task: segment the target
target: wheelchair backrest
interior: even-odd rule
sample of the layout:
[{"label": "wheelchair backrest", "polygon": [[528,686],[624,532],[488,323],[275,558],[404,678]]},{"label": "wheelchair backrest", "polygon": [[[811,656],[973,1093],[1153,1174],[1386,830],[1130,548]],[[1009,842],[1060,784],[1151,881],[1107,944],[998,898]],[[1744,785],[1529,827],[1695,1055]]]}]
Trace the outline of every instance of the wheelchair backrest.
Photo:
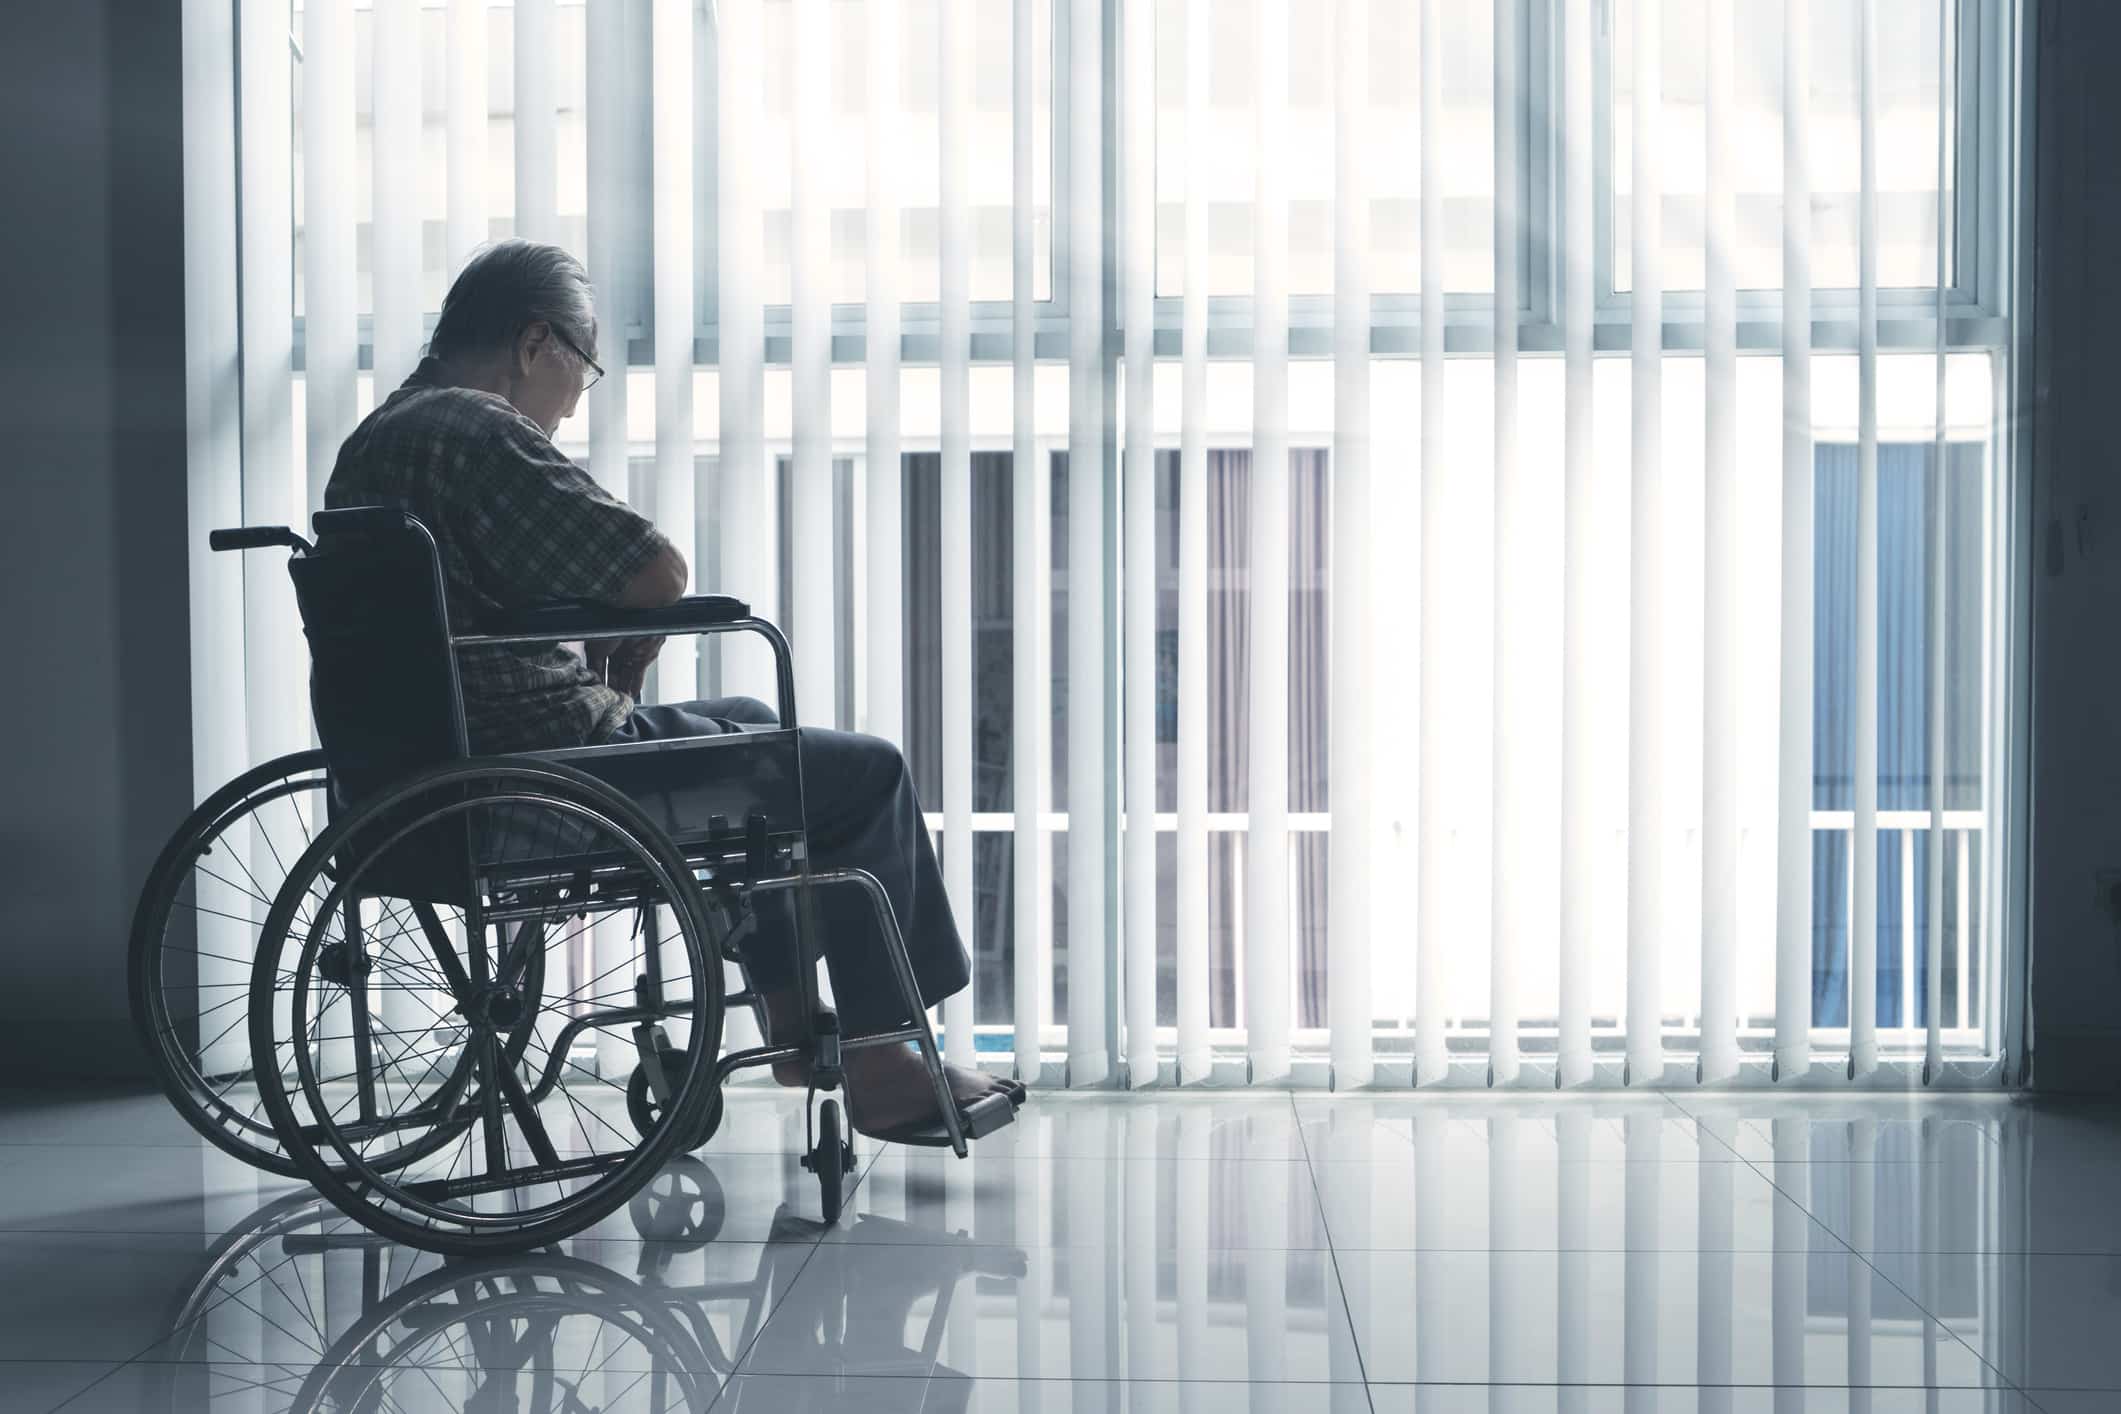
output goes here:
[{"label": "wheelchair backrest", "polygon": [[397,509],[366,507],[319,512],[313,519],[315,550],[292,558],[289,566],[311,655],[311,706],[330,773],[335,803],[344,806],[414,771],[468,755],[461,694],[450,634],[444,585],[434,538],[418,518]]}]

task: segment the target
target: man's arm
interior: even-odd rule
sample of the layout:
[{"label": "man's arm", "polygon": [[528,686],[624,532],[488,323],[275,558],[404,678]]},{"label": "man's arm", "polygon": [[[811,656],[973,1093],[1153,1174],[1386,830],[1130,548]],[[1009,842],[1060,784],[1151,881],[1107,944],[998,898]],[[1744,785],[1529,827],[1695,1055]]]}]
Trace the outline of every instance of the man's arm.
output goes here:
[{"label": "man's arm", "polygon": [[682,554],[672,545],[664,543],[625,583],[614,602],[622,608],[658,608],[674,602],[683,595],[689,576],[689,568]]},{"label": "man's arm", "polygon": [[[619,607],[636,609],[655,608],[670,604],[683,595],[690,571],[680,551],[666,543],[627,581],[615,602]],[[588,645],[590,665],[615,689],[638,699],[644,687],[647,669],[655,660],[665,639],[658,637],[595,641]]]}]

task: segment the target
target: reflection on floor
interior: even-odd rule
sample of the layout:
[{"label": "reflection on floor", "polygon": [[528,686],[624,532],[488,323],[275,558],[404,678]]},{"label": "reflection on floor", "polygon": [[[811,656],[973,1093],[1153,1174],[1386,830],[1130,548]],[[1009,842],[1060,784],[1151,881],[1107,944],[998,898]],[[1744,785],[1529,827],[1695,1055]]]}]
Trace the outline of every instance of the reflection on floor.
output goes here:
[{"label": "reflection on floor", "polygon": [[457,1264],[373,1239],[286,1185],[196,1142],[158,1099],[0,1100],[0,1410],[628,1411],[867,1410],[1547,1414],[1664,1411],[2084,1414],[2121,1405],[2121,1110],[2037,1106],[2000,1097],[1044,1094],[968,1160],[869,1145],[847,1217],[823,1230],[803,1171],[799,1097],[737,1089],[715,1142],[589,1234],[525,1258]]}]

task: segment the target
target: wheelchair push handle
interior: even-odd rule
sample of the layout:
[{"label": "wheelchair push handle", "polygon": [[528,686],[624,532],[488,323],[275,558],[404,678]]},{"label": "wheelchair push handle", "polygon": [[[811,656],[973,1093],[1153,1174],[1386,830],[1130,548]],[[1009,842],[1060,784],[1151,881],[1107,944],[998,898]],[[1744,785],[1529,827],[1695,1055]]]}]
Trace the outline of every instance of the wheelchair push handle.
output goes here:
[{"label": "wheelchair push handle", "polygon": [[212,530],[209,535],[209,546],[214,551],[239,551],[282,546],[298,550],[306,554],[313,550],[311,543],[287,526],[250,526]]}]

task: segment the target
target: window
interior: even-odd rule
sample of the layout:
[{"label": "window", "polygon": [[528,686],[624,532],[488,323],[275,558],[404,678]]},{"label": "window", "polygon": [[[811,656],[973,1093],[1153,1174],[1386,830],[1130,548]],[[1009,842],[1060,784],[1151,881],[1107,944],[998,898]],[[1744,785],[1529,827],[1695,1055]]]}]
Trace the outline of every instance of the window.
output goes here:
[{"label": "window", "polygon": [[[1373,0],[1035,0],[1029,7],[950,0],[720,0],[716,6],[586,6],[573,0],[332,6],[297,0],[289,54],[245,30],[239,157],[245,201],[197,217],[241,252],[241,468],[194,466],[196,492],[297,515],[340,437],[409,366],[454,267],[477,241],[523,230],[585,251],[602,303],[607,380],[559,440],[784,623],[822,602],[831,641],[798,646],[833,684],[816,718],[901,739],[946,853],[972,851],[973,994],[945,1008],[946,1039],[1094,1082],[1102,1076],[1565,1082],[1668,1076],[1883,1058],[1994,1075],[2012,1006],[2001,788],[2019,770],[2002,727],[2014,689],[2010,430],[1995,392],[2009,375],[2017,38],[2008,8],[1964,0],[1878,0],[1867,50],[1857,0],[1812,0],[1792,91],[1781,0],[1512,0],[1424,7]],[[1779,763],[1781,684],[1805,679],[1813,750],[1800,819]],[[969,730],[945,726],[941,644],[972,639]],[[1808,916],[1777,924],[1781,841],[1809,841]],[[1253,791],[1262,715],[1288,726],[1286,801]],[[1801,220],[1785,209],[1784,133],[1793,91],[1808,125]],[[1856,706],[1875,694],[1876,811],[1854,790]],[[1422,231],[1440,238],[1441,349],[1422,327]],[[1785,474],[1810,476],[1808,555],[1783,542]],[[1877,573],[1877,660],[1856,657],[1859,575]],[[1654,777],[1628,758],[1636,703],[1658,703]],[[1735,275],[1728,325],[1705,287],[1713,243]],[[1863,548],[1858,469],[1876,452],[1876,539]],[[796,504],[829,500],[830,542],[798,542]],[[1632,319],[1654,272],[1663,338],[1637,343]],[[669,693],[739,676],[713,663],[665,673]],[[944,561],[949,514],[970,515],[970,567]],[[1633,234],[1645,212],[1660,224],[1653,271],[1636,268]],[[1633,576],[1649,528],[1663,587],[1652,603]],[[1810,594],[1809,632],[1781,633],[1785,588]],[[1149,753],[1154,802],[1131,800],[1127,752]],[[1712,849],[1736,848],[1730,897],[1704,882]],[[944,808],[943,779],[961,765],[973,781],[970,810]],[[1874,934],[1849,903],[1859,871],[1877,885]],[[1631,803],[1655,790],[1661,829],[1631,831]],[[1863,225],[1865,140],[1874,148],[1875,228]],[[888,546],[905,567],[899,592],[874,592]],[[1709,201],[1716,163],[1731,177],[1727,228]],[[1335,740],[1362,729],[1365,749],[1336,777]],[[1811,285],[1785,291],[1787,256],[1804,247]],[[1264,615],[1252,587],[1262,573],[1289,601]],[[1129,872],[1153,875],[1153,908],[1128,901]],[[1287,447],[1287,474],[1260,475],[1258,449]],[[1145,638],[1128,626],[1134,594],[1155,600]],[[1286,843],[1287,889],[1259,873]],[[1942,695],[1926,633],[1941,620]],[[1728,633],[1706,616],[1724,586]]]}]

